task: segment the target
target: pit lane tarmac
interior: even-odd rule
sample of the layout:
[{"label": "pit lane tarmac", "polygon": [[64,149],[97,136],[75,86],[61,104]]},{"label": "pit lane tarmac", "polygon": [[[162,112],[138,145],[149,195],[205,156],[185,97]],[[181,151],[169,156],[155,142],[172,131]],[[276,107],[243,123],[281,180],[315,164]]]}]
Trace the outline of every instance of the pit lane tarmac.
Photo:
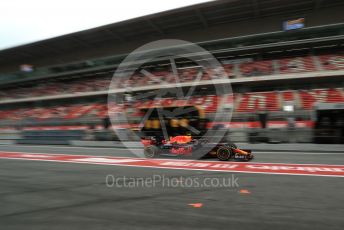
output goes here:
[{"label": "pit lane tarmac", "polygon": [[[0,183],[1,189],[0,208],[0,224],[6,229],[99,229],[103,228],[116,229],[196,229],[277,229],[295,228],[300,229],[341,229],[344,224],[342,217],[344,200],[342,193],[344,186],[344,178],[328,177],[261,174],[230,172],[132,167],[113,165],[84,164],[8,159],[0,159]],[[170,187],[161,185],[133,187],[117,186],[108,186],[106,179],[109,175],[121,179],[122,186],[126,179],[131,180],[138,178],[152,178],[157,175],[176,180],[191,178],[197,178],[202,181],[207,178],[221,179],[237,177],[238,187],[188,187],[182,186]],[[300,153],[258,152],[253,163],[320,164],[343,165],[343,154],[321,153],[316,154]],[[0,151],[29,153],[31,155],[43,153],[49,154],[82,155],[122,157],[132,157],[127,150],[119,149],[37,146],[0,146]]]}]

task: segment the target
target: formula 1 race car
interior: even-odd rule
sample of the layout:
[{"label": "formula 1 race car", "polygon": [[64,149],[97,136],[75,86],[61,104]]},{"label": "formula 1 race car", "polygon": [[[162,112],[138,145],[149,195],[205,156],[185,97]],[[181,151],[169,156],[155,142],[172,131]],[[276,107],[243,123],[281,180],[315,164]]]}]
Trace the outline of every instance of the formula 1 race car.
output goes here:
[{"label": "formula 1 race car", "polygon": [[[148,158],[153,158],[161,156],[176,156],[192,157],[194,152],[203,149],[207,149],[211,143],[207,143],[206,140],[194,140],[189,136],[174,136],[176,137],[171,137],[169,141],[164,140],[157,140],[153,137],[146,138],[142,138],[141,142],[144,146],[144,155]],[[244,161],[248,161],[253,159],[253,155],[250,150],[245,150],[239,149],[234,143],[228,143],[223,142],[212,145],[211,150],[204,154],[202,157],[216,157],[222,161],[227,161],[231,159],[235,160]]]},{"label": "formula 1 race car", "polygon": [[[227,129],[223,129],[222,135],[215,135],[220,139],[212,138],[216,136],[211,134],[205,135],[209,130],[208,125],[209,121],[205,117],[204,112],[201,107],[193,106],[182,107],[183,111],[187,111],[189,112],[178,117],[178,116],[162,119],[159,116],[158,109],[153,109],[144,121],[144,125],[140,131],[141,141],[144,147],[144,155],[148,158],[152,158],[162,156],[168,156],[183,157],[197,159],[208,157],[216,157],[223,162],[231,159],[245,161],[253,160],[253,156],[250,150],[244,150],[240,149],[234,144],[225,139]],[[162,108],[159,108],[169,111],[177,111],[181,108],[169,107]],[[190,126],[194,128],[197,132],[197,133],[190,129]],[[147,111],[143,110],[143,113],[147,114]],[[220,133],[221,129],[216,129]]]}]

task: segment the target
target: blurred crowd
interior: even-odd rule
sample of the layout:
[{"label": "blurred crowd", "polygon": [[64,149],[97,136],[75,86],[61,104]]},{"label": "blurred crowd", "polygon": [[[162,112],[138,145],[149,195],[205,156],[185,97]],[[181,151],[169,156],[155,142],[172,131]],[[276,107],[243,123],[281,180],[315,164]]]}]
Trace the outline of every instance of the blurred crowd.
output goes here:
[{"label": "blurred crowd", "polygon": [[[167,98],[151,100],[133,100],[130,104],[120,103],[111,105],[111,112],[126,113],[130,113],[130,116],[141,116],[139,109],[151,108],[158,104],[164,106],[178,106],[191,104],[201,106],[207,114],[216,112],[220,103],[224,103],[234,108],[234,112],[243,113],[255,113],[259,111],[271,111],[269,112],[283,111],[285,105],[292,105],[294,110],[311,110],[315,104],[320,102],[329,103],[344,103],[344,92],[343,88],[329,88],[327,89],[294,90],[241,93],[236,93],[233,95],[218,96],[214,95],[198,96],[191,97],[188,101],[178,100]],[[70,120],[87,116],[92,117],[103,118],[107,116],[108,107],[106,103],[94,103],[73,104],[39,107],[34,108],[30,107],[22,107],[14,109],[4,109],[0,110],[0,120],[20,120],[24,118],[36,119],[37,120],[56,118]]]},{"label": "blurred crowd", "polygon": [[[277,74],[282,74],[306,72],[333,70],[340,70],[344,69],[344,55],[340,54],[332,55],[308,56],[259,61],[250,61],[237,64],[223,64],[226,78],[234,78],[258,76]],[[87,92],[92,92],[108,90],[111,82],[112,76],[95,76],[97,77],[78,78],[67,80],[48,80],[32,85],[17,86],[12,88],[2,89],[0,93],[0,100],[16,99],[21,98],[49,96],[68,94],[75,94]],[[221,71],[212,69],[204,70],[197,67],[192,68],[186,68],[178,70],[178,76],[176,76],[169,70],[141,70],[130,76],[126,77],[116,78],[115,87],[119,88],[128,87],[136,87],[153,85],[190,82],[198,79],[202,81],[217,79],[223,76]]]}]

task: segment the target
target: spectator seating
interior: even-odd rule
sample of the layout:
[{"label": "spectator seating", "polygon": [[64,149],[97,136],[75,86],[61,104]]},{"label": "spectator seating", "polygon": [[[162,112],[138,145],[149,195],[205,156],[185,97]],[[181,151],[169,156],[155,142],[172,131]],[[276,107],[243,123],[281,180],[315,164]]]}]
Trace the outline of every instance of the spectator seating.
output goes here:
[{"label": "spectator seating", "polygon": [[344,56],[343,54],[339,54],[337,55],[324,55],[318,56],[319,59],[321,63],[323,69],[326,70],[340,70],[344,69]]},{"label": "spectator seating", "polygon": [[[224,69],[229,78],[235,78],[237,73],[241,77],[247,77],[277,74],[285,74],[307,72],[312,72],[324,70],[344,70],[344,55],[340,54],[332,54],[330,55],[309,56],[284,58],[273,60],[258,60],[234,64],[223,64]],[[65,94],[74,94],[86,92],[103,91],[108,90],[112,76],[94,76],[96,77],[78,78],[66,81],[56,80],[52,80],[37,84],[33,86],[31,85],[6,89],[2,89],[0,93],[0,100],[16,99],[21,98],[36,97],[51,96]],[[171,71],[167,70],[151,71],[145,70],[141,70],[133,74],[132,76],[115,79],[117,88],[122,88],[126,86],[135,87],[151,85],[189,82],[195,80],[198,74],[202,70],[198,67],[186,68],[178,70],[178,77],[174,76]],[[204,71],[201,80],[206,80],[217,79],[219,75],[217,70],[209,70]]]},{"label": "spectator seating", "polygon": [[[224,102],[236,105],[234,109],[237,112],[247,112],[268,111],[273,112],[282,110],[283,103],[290,102],[298,100],[299,103],[294,103],[299,110],[309,110],[313,108],[314,104],[318,102],[329,103],[344,103],[343,88],[331,88],[329,89],[296,90],[261,92],[254,92],[239,94],[234,94],[234,96],[226,96]],[[101,119],[107,116],[108,106],[102,103],[91,103],[87,104],[78,104],[58,106],[42,107],[32,108],[6,109],[0,110],[0,120],[19,120],[27,118],[38,120],[44,120],[54,118],[58,118],[64,120],[71,120],[81,118],[86,116]],[[154,107],[155,105],[172,106],[184,106],[189,103],[184,100],[174,100],[170,98],[165,99],[136,101],[131,105],[120,104],[116,105],[112,103],[110,113],[122,114],[128,111],[133,116],[142,117],[141,109]],[[214,113],[217,111],[221,97],[213,95],[206,96],[195,96],[188,101],[194,105],[198,105],[202,107],[206,113]],[[131,107],[131,111],[126,109]]]}]

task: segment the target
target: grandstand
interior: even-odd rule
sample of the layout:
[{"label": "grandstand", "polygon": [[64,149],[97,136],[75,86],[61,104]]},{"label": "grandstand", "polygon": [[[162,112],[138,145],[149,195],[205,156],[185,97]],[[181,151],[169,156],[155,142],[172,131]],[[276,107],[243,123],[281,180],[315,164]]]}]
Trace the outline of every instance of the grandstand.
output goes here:
[{"label": "grandstand", "polygon": [[[219,99],[212,84],[231,84],[233,88],[233,114],[232,121],[211,120],[213,125],[220,123],[234,131],[241,132],[261,132],[262,123],[267,123],[267,130],[285,130],[291,127],[290,121],[294,121],[293,127],[307,134],[303,141],[312,141],[313,130],[317,121],[314,115],[316,105],[325,103],[330,104],[344,104],[344,18],[342,13],[344,9],[344,2],[339,0],[312,0],[302,1],[262,0],[252,1],[239,0],[211,2],[134,19],[0,51],[0,130],[18,129],[25,130],[87,129],[91,125],[100,129],[107,114],[107,99],[108,89],[114,72],[118,65],[130,51],[147,42],[165,38],[173,38],[184,39],[195,43],[208,50],[222,63],[229,79],[218,79],[211,71],[195,67],[193,63],[183,58],[176,59],[179,80],[185,88],[190,87],[200,71],[203,76],[192,100],[204,107],[205,112],[212,118],[216,112]],[[118,86],[130,86],[134,95],[155,89],[162,84],[174,86],[169,59],[161,58],[145,63],[143,59],[141,68],[155,74],[156,80],[147,77],[138,72],[129,78],[118,79]],[[118,104],[110,109],[122,113],[127,113],[134,119],[140,119],[140,108],[149,106],[153,101],[147,100],[135,100],[136,111],[126,111],[126,104]],[[292,30],[283,30],[283,24],[289,20],[303,18],[305,22],[304,28]],[[18,67],[26,62],[34,67],[33,72],[17,72]],[[174,103],[172,98],[162,98],[162,103]],[[261,119],[259,114],[267,114],[266,121]],[[337,129],[343,129],[342,123]]]}]

